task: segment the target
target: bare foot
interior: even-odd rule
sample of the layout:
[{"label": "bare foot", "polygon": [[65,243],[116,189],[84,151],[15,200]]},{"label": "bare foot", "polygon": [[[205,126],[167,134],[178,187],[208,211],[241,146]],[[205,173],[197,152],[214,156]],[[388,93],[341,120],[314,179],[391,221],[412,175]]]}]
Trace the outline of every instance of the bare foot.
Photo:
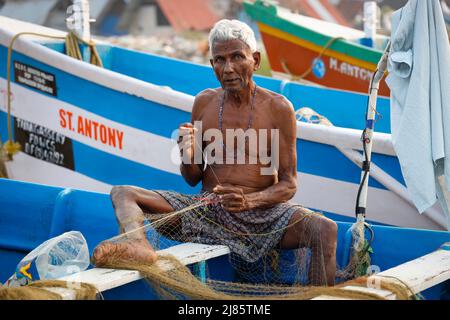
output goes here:
[{"label": "bare foot", "polygon": [[97,266],[111,265],[116,261],[131,261],[146,264],[153,264],[157,259],[157,254],[146,239],[133,239],[118,243],[114,243],[106,241],[102,242],[94,249],[93,256],[93,263]]}]

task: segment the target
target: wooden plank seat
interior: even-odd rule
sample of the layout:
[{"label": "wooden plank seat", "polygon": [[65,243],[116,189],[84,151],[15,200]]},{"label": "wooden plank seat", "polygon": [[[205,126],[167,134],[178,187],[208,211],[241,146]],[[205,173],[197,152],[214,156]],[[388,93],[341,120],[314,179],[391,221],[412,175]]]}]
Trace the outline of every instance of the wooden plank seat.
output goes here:
[{"label": "wooden plank seat", "polygon": [[[450,279],[450,250],[447,248],[443,248],[426,255],[392,268],[379,273],[369,278],[373,284],[378,280],[396,282],[406,284],[414,293],[418,293],[440,283]],[[111,289],[142,279],[142,275],[138,271],[128,270],[122,270],[99,268],[95,268],[58,279],[78,283],[83,282],[95,285],[100,292]],[[203,263],[209,259],[228,254],[230,250],[225,246],[215,246],[191,243],[183,243],[157,252],[161,255],[170,254],[175,256],[185,265]],[[377,289],[376,286],[367,288],[355,286],[347,286],[342,289],[371,293],[387,299],[396,299],[395,295],[390,291]],[[47,288],[52,291],[61,294],[64,299],[74,299],[75,295],[75,290],[59,288]],[[340,297],[335,297],[327,295],[322,295],[312,300],[322,300],[343,299]],[[160,267],[170,270],[170,265],[161,260],[155,263],[161,263]]]},{"label": "wooden plank seat", "polygon": [[[60,278],[58,280],[68,281],[76,287],[76,283],[86,283],[94,285],[100,292],[108,290],[142,279],[143,277],[138,271],[130,270],[124,270],[101,268],[91,269]],[[204,280],[205,274],[205,261],[220,256],[226,255],[230,252],[228,247],[220,245],[209,245],[193,243],[185,243],[173,246],[166,249],[157,251],[159,255],[173,255],[185,265],[196,264],[196,269],[199,277]],[[70,289],[62,288],[46,288],[50,291],[58,293],[66,300],[73,300],[75,297],[75,291]],[[170,271],[171,265],[165,261],[161,261],[157,260],[157,264],[162,268]]]},{"label": "wooden plank seat", "polygon": [[[347,286],[342,289],[358,291],[376,294],[384,298],[393,300],[397,299],[391,291],[376,289],[377,280],[402,284],[406,285],[411,289],[414,294],[421,292],[438,284],[450,279],[450,249],[447,243],[439,249],[431,253],[389,269],[372,276],[369,279],[373,286],[368,288],[353,286]],[[339,299],[341,298],[324,295],[313,299],[317,300]]]}]

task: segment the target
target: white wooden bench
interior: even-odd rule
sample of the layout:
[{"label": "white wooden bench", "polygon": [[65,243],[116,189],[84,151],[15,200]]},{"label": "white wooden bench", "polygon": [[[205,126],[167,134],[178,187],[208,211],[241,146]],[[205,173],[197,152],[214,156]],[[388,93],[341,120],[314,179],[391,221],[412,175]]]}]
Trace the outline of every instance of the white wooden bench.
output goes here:
[{"label": "white wooden bench", "polygon": [[[431,287],[450,279],[450,251],[447,246],[447,249],[440,249],[429,254],[379,273],[369,278],[372,284],[376,284],[378,280],[382,281],[405,284],[412,290],[414,294],[421,292]],[[356,286],[347,286],[342,289],[371,293],[376,294],[387,299],[395,300],[396,296],[392,292],[375,288],[364,288]],[[324,295],[319,297],[314,298],[314,300],[333,300],[341,298]]]},{"label": "white wooden bench", "polygon": [[[143,277],[138,271],[130,270],[124,270],[100,268],[94,268],[88,270],[58,279],[70,282],[75,288],[77,283],[86,283],[94,285],[100,292],[108,290],[142,279]],[[230,252],[228,247],[219,245],[208,245],[193,243],[184,243],[162,250],[158,250],[158,255],[173,255],[185,265],[194,264],[201,264],[197,267],[200,279],[206,278],[204,261],[221,256],[226,255]],[[58,293],[66,300],[71,300],[75,299],[75,291],[70,289],[62,288],[46,288],[50,291]],[[169,263],[157,260],[157,264],[162,268],[169,271],[171,267]]]},{"label": "white wooden bench", "polygon": [[[369,278],[375,283],[379,279],[383,281],[388,281],[406,284],[414,293],[418,293],[438,284],[450,279],[450,250],[440,249],[429,254],[384,271]],[[95,268],[58,279],[75,283],[88,283],[93,285],[101,292],[108,290],[142,279],[142,275],[137,271],[99,268]],[[162,250],[158,251],[158,255],[172,255],[176,257],[185,265],[197,263],[204,263],[206,260],[224,255],[229,254],[229,248],[225,246],[215,246],[191,243],[185,243]],[[378,294],[381,297],[394,300],[396,297],[392,292],[375,288],[369,288],[354,286],[347,286],[342,289]],[[50,290],[59,294],[65,299],[75,299],[75,291],[70,289],[56,288],[47,288]],[[322,295],[312,300],[339,300],[343,298],[326,295]],[[171,265],[162,261],[157,261],[162,268],[169,270]],[[200,278],[204,277],[204,271],[200,269]]]}]

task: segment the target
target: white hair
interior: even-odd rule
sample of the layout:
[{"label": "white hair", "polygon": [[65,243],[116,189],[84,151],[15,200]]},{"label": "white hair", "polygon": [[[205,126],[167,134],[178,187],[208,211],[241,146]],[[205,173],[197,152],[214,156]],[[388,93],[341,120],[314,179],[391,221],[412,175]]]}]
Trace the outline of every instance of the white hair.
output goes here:
[{"label": "white hair", "polygon": [[220,42],[238,39],[244,42],[250,48],[252,53],[257,51],[257,44],[255,36],[253,30],[245,23],[235,19],[231,20],[223,19],[218,21],[211,30],[209,36],[209,40],[210,52],[212,56],[212,47],[215,42]]}]

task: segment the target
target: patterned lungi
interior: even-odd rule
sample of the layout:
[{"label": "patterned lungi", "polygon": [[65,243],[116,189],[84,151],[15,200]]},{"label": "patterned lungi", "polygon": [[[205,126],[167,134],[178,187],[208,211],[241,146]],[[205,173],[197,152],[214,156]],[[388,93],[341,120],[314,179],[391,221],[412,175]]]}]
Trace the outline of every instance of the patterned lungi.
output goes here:
[{"label": "patterned lungi", "polygon": [[[221,204],[215,203],[209,204],[181,214],[181,228],[180,241],[217,245],[225,245],[229,247],[231,252],[239,256],[248,263],[256,262],[278,246],[286,230],[293,214],[297,211],[301,213],[308,213],[312,212],[302,206],[286,202],[266,208],[254,209],[237,213],[231,213],[222,208]],[[195,195],[182,194],[172,191],[153,190],[160,195],[177,211],[198,202],[200,198],[206,197],[209,193],[205,192]]]}]

